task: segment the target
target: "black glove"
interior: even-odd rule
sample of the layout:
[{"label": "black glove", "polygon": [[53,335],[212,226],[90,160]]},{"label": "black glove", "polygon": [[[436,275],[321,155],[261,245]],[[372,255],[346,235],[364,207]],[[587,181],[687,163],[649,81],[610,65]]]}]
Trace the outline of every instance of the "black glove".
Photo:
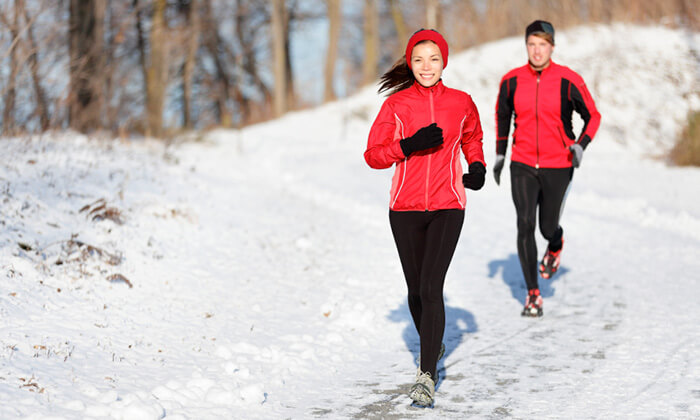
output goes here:
[{"label": "black glove", "polygon": [[498,154],[496,158],[496,162],[494,164],[493,171],[495,180],[498,186],[499,184],[500,186],[500,178],[502,170],[504,166],[505,159],[505,155]]},{"label": "black glove", "polygon": [[580,165],[582,160],[583,154],[583,147],[578,143],[576,143],[569,147],[569,148],[572,154],[572,163],[574,168],[578,168]]},{"label": "black glove", "polygon": [[428,149],[439,146],[443,143],[443,134],[442,130],[435,122],[429,125],[420,129],[412,136],[400,140],[400,145],[403,152],[406,157],[415,152]]},{"label": "black glove", "polygon": [[463,183],[464,187],[474,190],[478,190],[482,188],[485,182],[485,176],[486,170],[484,166],[481,162],[476,161],[469,165],[469,173],[463,175]]}]

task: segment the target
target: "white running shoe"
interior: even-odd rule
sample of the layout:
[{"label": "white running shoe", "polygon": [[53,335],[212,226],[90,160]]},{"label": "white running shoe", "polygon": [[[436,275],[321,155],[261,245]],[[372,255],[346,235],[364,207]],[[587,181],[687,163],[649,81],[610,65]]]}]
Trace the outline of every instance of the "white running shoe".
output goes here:
[{"label": "white running shoe", "polygon": [[426,407],[432,406],[434,402],[435,383],[429,372],[421,372],[419,368],[416,379],[416,383],[411,388],[409,392],[409,396],[413,401],[413,403],[419,406]]}]

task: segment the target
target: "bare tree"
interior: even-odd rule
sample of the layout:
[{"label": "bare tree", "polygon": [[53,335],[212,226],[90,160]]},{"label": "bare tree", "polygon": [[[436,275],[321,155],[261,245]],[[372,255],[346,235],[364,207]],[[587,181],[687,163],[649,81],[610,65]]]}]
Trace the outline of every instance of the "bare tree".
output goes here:
[{"label": "bare tree", "polygon": [[88,132],[102,127],[100,117],[103,98],[102,78],[103,64],[103,46],[105,2],[100,0],[70,0],[69,27],[70,82],[69,117],[71,127],[81,132]]},{"label": "bare tree", "polygon": [[287,81],[285,45],[287,41],[286,36],[286,10],[283,0],[272,0],[271,26],[272,36],[273,66],[273,71],[275,83],[274,90],[274,114],[279,117],[284,114],[288,108],[287,98],[288,94],[287,87]]},{"label": "bare tree", "polygon": [[[40,67],[38,57],[39,48],[35,38],[33,28],[34,20],[30,15],[28,10],[24,7],[24,15],[29,48],[28,61],[29,69],[31,73],[36,102],[36,113],[39,118],[40,127],[43,132],[49,128],[50,122],[48,106],[45,91],[41,84]],[[25,0],[17,0],[15,4],[22,3]]]},{"label": "bare tree", "polygon": [[329,49],[318,54],[318,65],[324,65],[324,101],[335,97],[338,78],[343,78],[347,95],[366,83],[374,83],[380,67],[388,66],[400,55],[411,32],[421,27],[434,26],[444,34],[454,51],[507,36],[522,36],[526,24],[538,18],[552,21],[558,30],[583,23],[604,22],[662,23],[672,27],[685,26],[696,30],[700,25],[700,3],[695,0],[365,0],[353,3],[336,0],[138,0],[122,1],[90,0],[0,0],[0,37],[2,41],[0,83],[0,119],[2,135],[67,126],[86,133],[105,127],[127,136],[130,132],[157,134],[166,126],[165,115],[179,115],[184,127],[234,126],[263,121],[299,106],[315,105],[296,92],[290,49],[298,48],[293,33],[315,19],[329,19]]},{"label": "bare tree", "polygon": [[270,17],[263,3],[259,2],[245,2],[240,0],[236,2],[236,36],[241,48],[241,65],[244,72],[250,80],[250,84],[262,94],[262,99],[257,104],[257,115],[253,116],[253,111],[247,101],[245,104],[245,109],[244,122],[252,122],[264,118],[263,115],[269,115],[269,106],[272,102],[272,94],[269,88],[263,81],[260,75],[261,67],[258,62],[256,52],[257,52],[256,43],[264,36],[265,25],[262,25],[263,22],[269,22]]},{"label": "bare tree", "polygon": [[365,47],[364,51],[363,72],[363,84],[369,84],[374,82],[377,76],[379,55],[379,24],[378,19],[377,4],[376,0],[365,0],[364,11],[364,43]]},{"label": "bare tree", "polygon": [[330,101],[336,99],[333,84],[335,76],[335,67],[337,59],[338,47],[338,40],[340,32],[341,22],[341,0],[326,0],[328,12],[329,29],[328,42],[328,47],[326,57],[324,81],[324,101]]},{"label": "bare tree", "polygon": [[149,44],[150,48],[149,61],[147,65],[146,76],[146,91],[147,135],[158,137],[162,136],[163,126],[163,114],[168,74],[168,62],[166,41],[167,27],[165,18],[166,4],[166,0],[155,0],[151,28]]},{"label": "bare tree", "polygon": [[291,58],[291,30],[293,21],[297,20],[296,11],[297,4],[296,0],[290,1],[292,2],[285,1],[284,28],[285,33],[284,36],[285,42],[284,46],[285,68],[287,99],[287,109],[292,109],[297,107],[295,89],[294,85],[293,68]]},{"label": "bare tree", "polygon": [[441,31],[440,16],[440,4],[439,0],[426,0],[426,27],[430,29],[435,29]]},{"label": "bare tree", "polygon": [[15,128],[15,102],[17,94],[16,84],[20,66],[19,57],[19,18],[22,13],[23,1],[20,0],[15,2],[12,21],[8,23],[3,14],[3,23],[9,27],[12,41],[10,47],[10,73],[8,79],[6,92],[4,101],[3,118],[3,134],[8,135],[14,134]]},{"label": "bare tree", "polygon": [[132,5],[135,12],[135,27],[137,39],[137,48],[139,55],[139,62],[141,69],[144,86],[147,80],[146,47],[146,38],[143,27],[143,9],[138,0],[133,0]]},{"label": "bare tree", "polygon": [[227,55],[234,66],[235,62],[234,54],[230,52],[219,30],[219,24],[216,16],[213,11],[211,1],[205,0],[204,7],[205,22],[203,26],[203,42],[209,55],[212,59],[214,64],[215,72],[212,84],[214,88],[212,93],[215,100],[215,108],[217,115],[217,120],[222,126],[229,127],[233,125],[233,120],[232,111],[229,106],[232,99],[239,105],[239,109],[241,116],[240,120],[245,120],[248,113],[248,103],[241,90],[241,86],[237,83],[230,74],[227,59]]},{"label": "bare tree", "polygon": [[193,123],[191,114],[192,106],[192,81],[195,64],[196,55],[199,45],[200,21],[199,17],[198,0],[190,0],[186,7],[187,28],[186,30],[187,34],[186,55],[184,62],[182,71],[183,87],[183,126],[188,129],[193,128]]},{"label": "bare tree", "polygon": [[397,55],[402,56],[404,53],[404,43],[408,41],[409,36],[404,17],[397,0],[389,0],[390,10],[393,22],[395,27],[398,40],[398,48]]}]

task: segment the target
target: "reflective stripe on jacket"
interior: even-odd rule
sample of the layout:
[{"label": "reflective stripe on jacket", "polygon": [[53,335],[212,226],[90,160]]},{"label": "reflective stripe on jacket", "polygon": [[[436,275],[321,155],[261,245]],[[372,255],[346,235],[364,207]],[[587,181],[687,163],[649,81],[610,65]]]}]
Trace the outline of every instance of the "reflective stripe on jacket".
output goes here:
[{"label": "reflective stripe on jacket", "polygon": [[[399,91],[386,99],[371,128],[364,157],[369,166],[376,169],[384,169],[396,164],[390,195],[390,208],[395,211],[428,211],[444,209],[464,209],[466,205],[466,196],[462,181],[463,172],[459,154],[461,149],[469,164],[478,161],[485,165],[482,147],[482,130],[477,109],[468,93],[446,87],[440,82],[428,89],[416,82],[409,88]],[[443,130],[443,144],[436,148],[412,153],[407,159],[400,146],[400,140],[412,136],[419,129],[434,122]]]},{"label": "reflective stripe on jacket", "polygon": [[[529,64],[512,70],[505,75],[501,81],[496,109],[497,154],[506,154],[512,114],[515,113],[515,128],[513,133],[512,160],[537,168],[563,168],[572,166],[570,146],[577,141],[585,148],[592,140],[600,124],[601,117],[589,92],[581,76],[567,67],[550,62],[549,66],[540,72],[534,71]],[[577,140],[572,127],[572,114],[575,110],[580,116],[585,124]]]}]

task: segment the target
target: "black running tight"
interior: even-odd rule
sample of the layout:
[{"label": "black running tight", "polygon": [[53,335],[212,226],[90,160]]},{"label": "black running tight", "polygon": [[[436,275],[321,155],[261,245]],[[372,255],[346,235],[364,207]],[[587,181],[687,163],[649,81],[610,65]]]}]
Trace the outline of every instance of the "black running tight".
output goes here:
[{"label": "black running tight", "polygon": [[425,212],[411,212],[390,211],[390,222],[408,288],[408,306],[416,328],[420,337],[421,371],[430,373],[436,379],[436,367],[445,327],[445,313],[443,297],[443,289],[445,277],[459,238],[464,219],[464,210],[451,209]]},{"label": "black running tight", "polygon": [[536,217],[537,208],[539,205],[539,224],[540,230],[545,239],[549,242],[548,246],[551,251],[557,251],[562,248],[563,230],[559,223],[569,185],[573,175],[573,168],[535,168],[513,161],[510,166],[512,195],[517,215],[517,247],[520,263],[528,290],[538,288],[538,257],[535,237]]}]

